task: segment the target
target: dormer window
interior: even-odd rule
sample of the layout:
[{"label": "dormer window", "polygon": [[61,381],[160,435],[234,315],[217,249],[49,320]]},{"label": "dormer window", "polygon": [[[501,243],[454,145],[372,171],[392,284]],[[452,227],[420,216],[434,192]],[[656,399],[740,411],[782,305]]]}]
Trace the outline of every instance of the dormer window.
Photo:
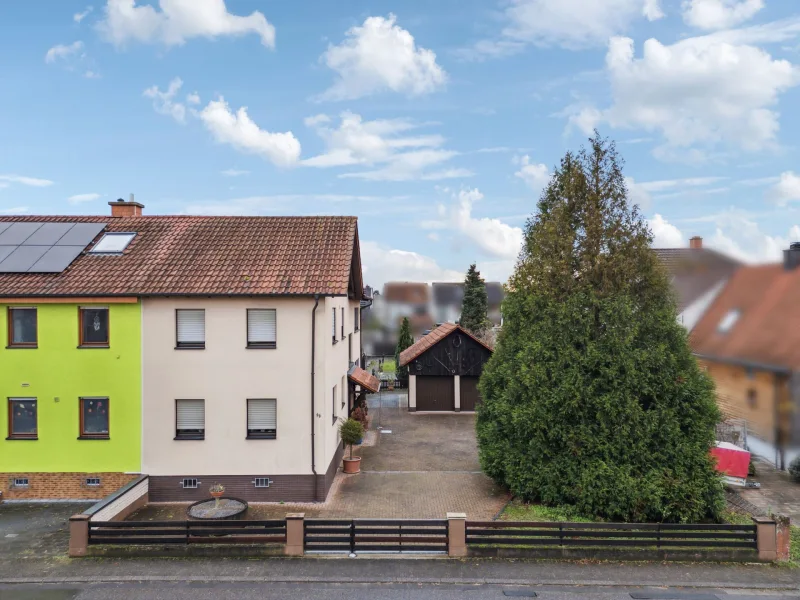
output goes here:
[{"label": "dormer window", "polygon": [[108,232],[88,251],[93,254],[122,254],[133,239],[137,233],[119,232]]},{"label": "dormer window", "polygon": [[719,323],[717,328],[718,332],[724,334],[729,332],[738,320],[741,314],[738,309],[732,309],[726,313]]}]

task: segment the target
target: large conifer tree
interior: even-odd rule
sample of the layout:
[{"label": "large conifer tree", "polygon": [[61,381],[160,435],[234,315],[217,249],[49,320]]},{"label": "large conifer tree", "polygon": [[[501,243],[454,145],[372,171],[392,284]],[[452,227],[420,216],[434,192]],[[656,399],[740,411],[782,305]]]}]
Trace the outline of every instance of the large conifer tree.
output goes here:
[{"label": "large conifer tree", "polygon": [[402,351],[411,346],[414,342],[408,318],[404,316],[401,326],[395,353],[396,375],[397,379],[401,381],[407,381],[408,377],[408,366],[400,366],[399,360],[399,356]]},{"label": "large conifer tree", "polygon": [[523,247],[503,305],[504,323],[494,354],[486,366],[479,385],[483,400],[476,417],[480,456],[483,471],[524,499],[553,505],[572,504],[583,514],[615,520],[685,522],[718,517],[724,503],[721,484],[709,456],[719,415],[710,378],[700,370],[690,350],[686,332],[676,321],[677,308],[665,273],[650,246],[653,238],[637,207],[629,205],[625,181],[615,146],[595,134],[588,149],[565,155],[525,227]]},{"label": "large conifer tree", "polygon": [[476,264],[471,264],[465,278],[464,293],[461,315],[459,324],[477,337],[481,337],[491,325],[488,319],[488,301],[485,283],[476,268]]}]

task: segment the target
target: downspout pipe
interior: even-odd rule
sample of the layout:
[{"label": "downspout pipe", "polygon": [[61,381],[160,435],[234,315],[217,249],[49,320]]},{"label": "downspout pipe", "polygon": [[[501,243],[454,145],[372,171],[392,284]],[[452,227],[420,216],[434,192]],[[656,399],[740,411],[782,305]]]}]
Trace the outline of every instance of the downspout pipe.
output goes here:
[{"label": "downspout pipe", "polygon": [[312,310],[311,335],[311,468],[314,479],[314,501],[318,500],[318,480],[315,461],[315,420],[316,416],[315,403],[315,338],[316,312],[320,298],[318,294],[314,295],[315,302]]}]

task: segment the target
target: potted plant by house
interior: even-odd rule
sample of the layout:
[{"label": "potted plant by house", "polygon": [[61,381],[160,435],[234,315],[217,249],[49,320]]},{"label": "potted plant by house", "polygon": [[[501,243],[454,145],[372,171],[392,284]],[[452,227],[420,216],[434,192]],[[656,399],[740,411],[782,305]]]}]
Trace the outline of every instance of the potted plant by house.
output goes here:
[{"label": "potted plant by house", "polygon": [[364,434],[364,429],[361,423],[353,418],[349,418],[341,423],[339,429],[341,438],[344,443],[349,446],[349,458],[343,458],[343,472],[347,474],[354,474],[360,472],[360,457],[353,457],[353,445],[358,443]]},{"label": "potted plant by house", "polygon": [[212,497],[215,501],[215,507],[218,507],[220,498],[224,495],[225,489],[223,485],[218,483],[216,483],[209,487],[209,492]]}]

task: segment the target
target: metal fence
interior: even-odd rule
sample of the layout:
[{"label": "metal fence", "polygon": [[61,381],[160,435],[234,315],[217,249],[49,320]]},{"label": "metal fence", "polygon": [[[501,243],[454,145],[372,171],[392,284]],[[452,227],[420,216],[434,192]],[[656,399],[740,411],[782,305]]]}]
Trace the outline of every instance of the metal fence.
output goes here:
[{"label": "metal fence", "polygon": [[711,550],[730,549],[756,549],[756,525],[652,524],[590,523],[516,522],[490,521],[466,521],[466,547],[474,546],[518,548],[565,547],[650,548],[660,549],[673,548],[702,548]]},{"label": "metal fence", "polygon": [[309,552],[347,552],[351,553],[372,552],[428,553],[433,552],[446,554],[448,550],[448,520],[362,519],[323,520],[319,519],[306,519],[304,525],[304,551]]},{"label": "metal fence", "polygon": [[231,520],[219,521],[123,521],[89,522],[88,545],[112,544],[117,545],[198,544],[280,544],[286,543],[286,520],[255,521]]}]

